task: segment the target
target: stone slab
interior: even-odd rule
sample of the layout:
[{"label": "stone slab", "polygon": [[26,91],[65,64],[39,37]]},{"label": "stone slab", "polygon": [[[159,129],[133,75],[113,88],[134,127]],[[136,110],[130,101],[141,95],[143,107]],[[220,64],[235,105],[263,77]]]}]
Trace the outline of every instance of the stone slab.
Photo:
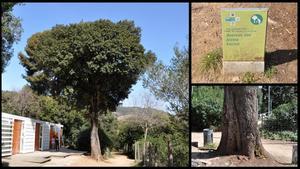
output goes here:
[{"label": "stone slab", "polygon": [[228,61],[223,61],[223,73],[226,74],[237,74],[249,72],[253,73],[257,73],[264,72],[265,64],[263,61]]}]

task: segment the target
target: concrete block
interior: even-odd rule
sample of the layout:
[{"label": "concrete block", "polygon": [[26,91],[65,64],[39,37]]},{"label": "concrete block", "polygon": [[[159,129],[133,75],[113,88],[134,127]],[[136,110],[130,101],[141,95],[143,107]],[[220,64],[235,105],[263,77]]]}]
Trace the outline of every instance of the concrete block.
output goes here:
[{"label": "concrete block", "polygon": [[223,74],[237,74],[249,72],[254,73],[260,73],[264,72],[264,68],[265,64],[263,61],[223,61]]}]

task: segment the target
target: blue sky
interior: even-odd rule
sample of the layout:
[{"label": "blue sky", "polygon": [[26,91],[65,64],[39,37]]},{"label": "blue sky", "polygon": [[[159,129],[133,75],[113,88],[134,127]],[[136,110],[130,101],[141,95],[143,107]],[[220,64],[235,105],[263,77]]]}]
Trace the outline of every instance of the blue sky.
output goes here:
[{"label": "blue sky", "polygon": [[[173,48],[176,43],[181,47],[187,46],[188,40],[188,19],[188,3],[25,3],[25,5],[19,6],[15,6],[13,11],[14,15],[20,17],[22,20],[22,26],[24,30],[22,34],[21,41],[14,45],[14,55],[10,61],[9,65],[5,69],[5,73],[2,74],[2,90],[20,90],[27,82],[22,78],[22,74],[25,74],[25,69],[21,66],[17,57],[17,54],[22,51],[23,52],[28,38],[35,33],[49,29],[58,24],[62,24],[77,23],[81,21],[94,21],[100,19],[108,19],[114,22],[125,19],[132,20],[142,29],[142,38],[141,42],[146,49],[147,50],[151,50],[157,55],[158,60],[162,60],[164,64],[169,64],[170,60],[173,55]],[[142,87],[142,82],[140,80],[132,89],[132,91],[127,100],[122,101],[124,106],[141,106],[141,102],[140,98],[143,93],[149,93],[150,92]],[[165,110],[166,103],[159,101],[157,108]]]}]

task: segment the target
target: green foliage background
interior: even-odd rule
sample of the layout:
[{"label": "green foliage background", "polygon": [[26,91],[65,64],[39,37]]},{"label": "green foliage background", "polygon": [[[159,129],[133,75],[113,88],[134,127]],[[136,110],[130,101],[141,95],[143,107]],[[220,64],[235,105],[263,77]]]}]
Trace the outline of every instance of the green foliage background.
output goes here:
[{"label": "green foliage background", "polygon": [[1,2],[1,35],[2,39],[1,58],[1,73],[3,73],[6,66],[8,65],[9,61],[13,55],[13,47],[12,49],[13,44],[19,41],[22,33],[23,31],[20,18],[14,16],[12,12],[14,6],[18,4],[14,2]]},{"label": "green foliage background", "polygon": [[218,130],[221,124],[221,118],[223,110],[224,93],[223,88],[224,87],[218,86],[193,86],[192,89],[192,105],[191,112],[192,110],[191,127],[192,131],[201,131],[205,128],[213,128],[216,130]]}]

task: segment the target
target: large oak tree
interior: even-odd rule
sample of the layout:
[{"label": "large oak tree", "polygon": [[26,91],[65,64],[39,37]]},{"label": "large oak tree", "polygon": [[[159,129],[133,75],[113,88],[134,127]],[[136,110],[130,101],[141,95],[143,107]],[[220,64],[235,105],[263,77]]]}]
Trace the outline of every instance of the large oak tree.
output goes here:
[{"label": "large oak tree", "polygon": [[266,157],[270,155],[265,151],[262,145],[257,124],[258,116],[258,106],[257,91],[257,87],[253,86],[224,86],[224,110],[222,120],[222,135],[219,147],[218,146],[217,152],[223,155],[234,155],[234,154],[247,156],[252,159],[258,156],[261,157]]},{"label": "large oak tree", "polygon": [[98,120],[99,116],[108,110],[114,111],[121,100],[125,99],[128,95],[132,86],[144,72],[147,66],[151,65],[156,59],[155,55],[151,51],[146,52],[144,48],[141,44],[141,29],[135,26],[133,22],[125,20],[114,23],[108,20],[99,20],[92,22],[81,22],[77,24],[63,25],[57,25],[50,30],[37,33],[31,36],[28,41],[25,50],[28,56],[21,53],[19,55],[22,64],[26,69],[26,79],[30,84],[31,88],[41,93],[55,96],[64,95],[68,97],[70,102],[75,102],[78,107],[84,107],[88,109],[92,126],[91,135],[91,156],[98,160],[102,158],[98,133],[98,128],[99,124]]}]

